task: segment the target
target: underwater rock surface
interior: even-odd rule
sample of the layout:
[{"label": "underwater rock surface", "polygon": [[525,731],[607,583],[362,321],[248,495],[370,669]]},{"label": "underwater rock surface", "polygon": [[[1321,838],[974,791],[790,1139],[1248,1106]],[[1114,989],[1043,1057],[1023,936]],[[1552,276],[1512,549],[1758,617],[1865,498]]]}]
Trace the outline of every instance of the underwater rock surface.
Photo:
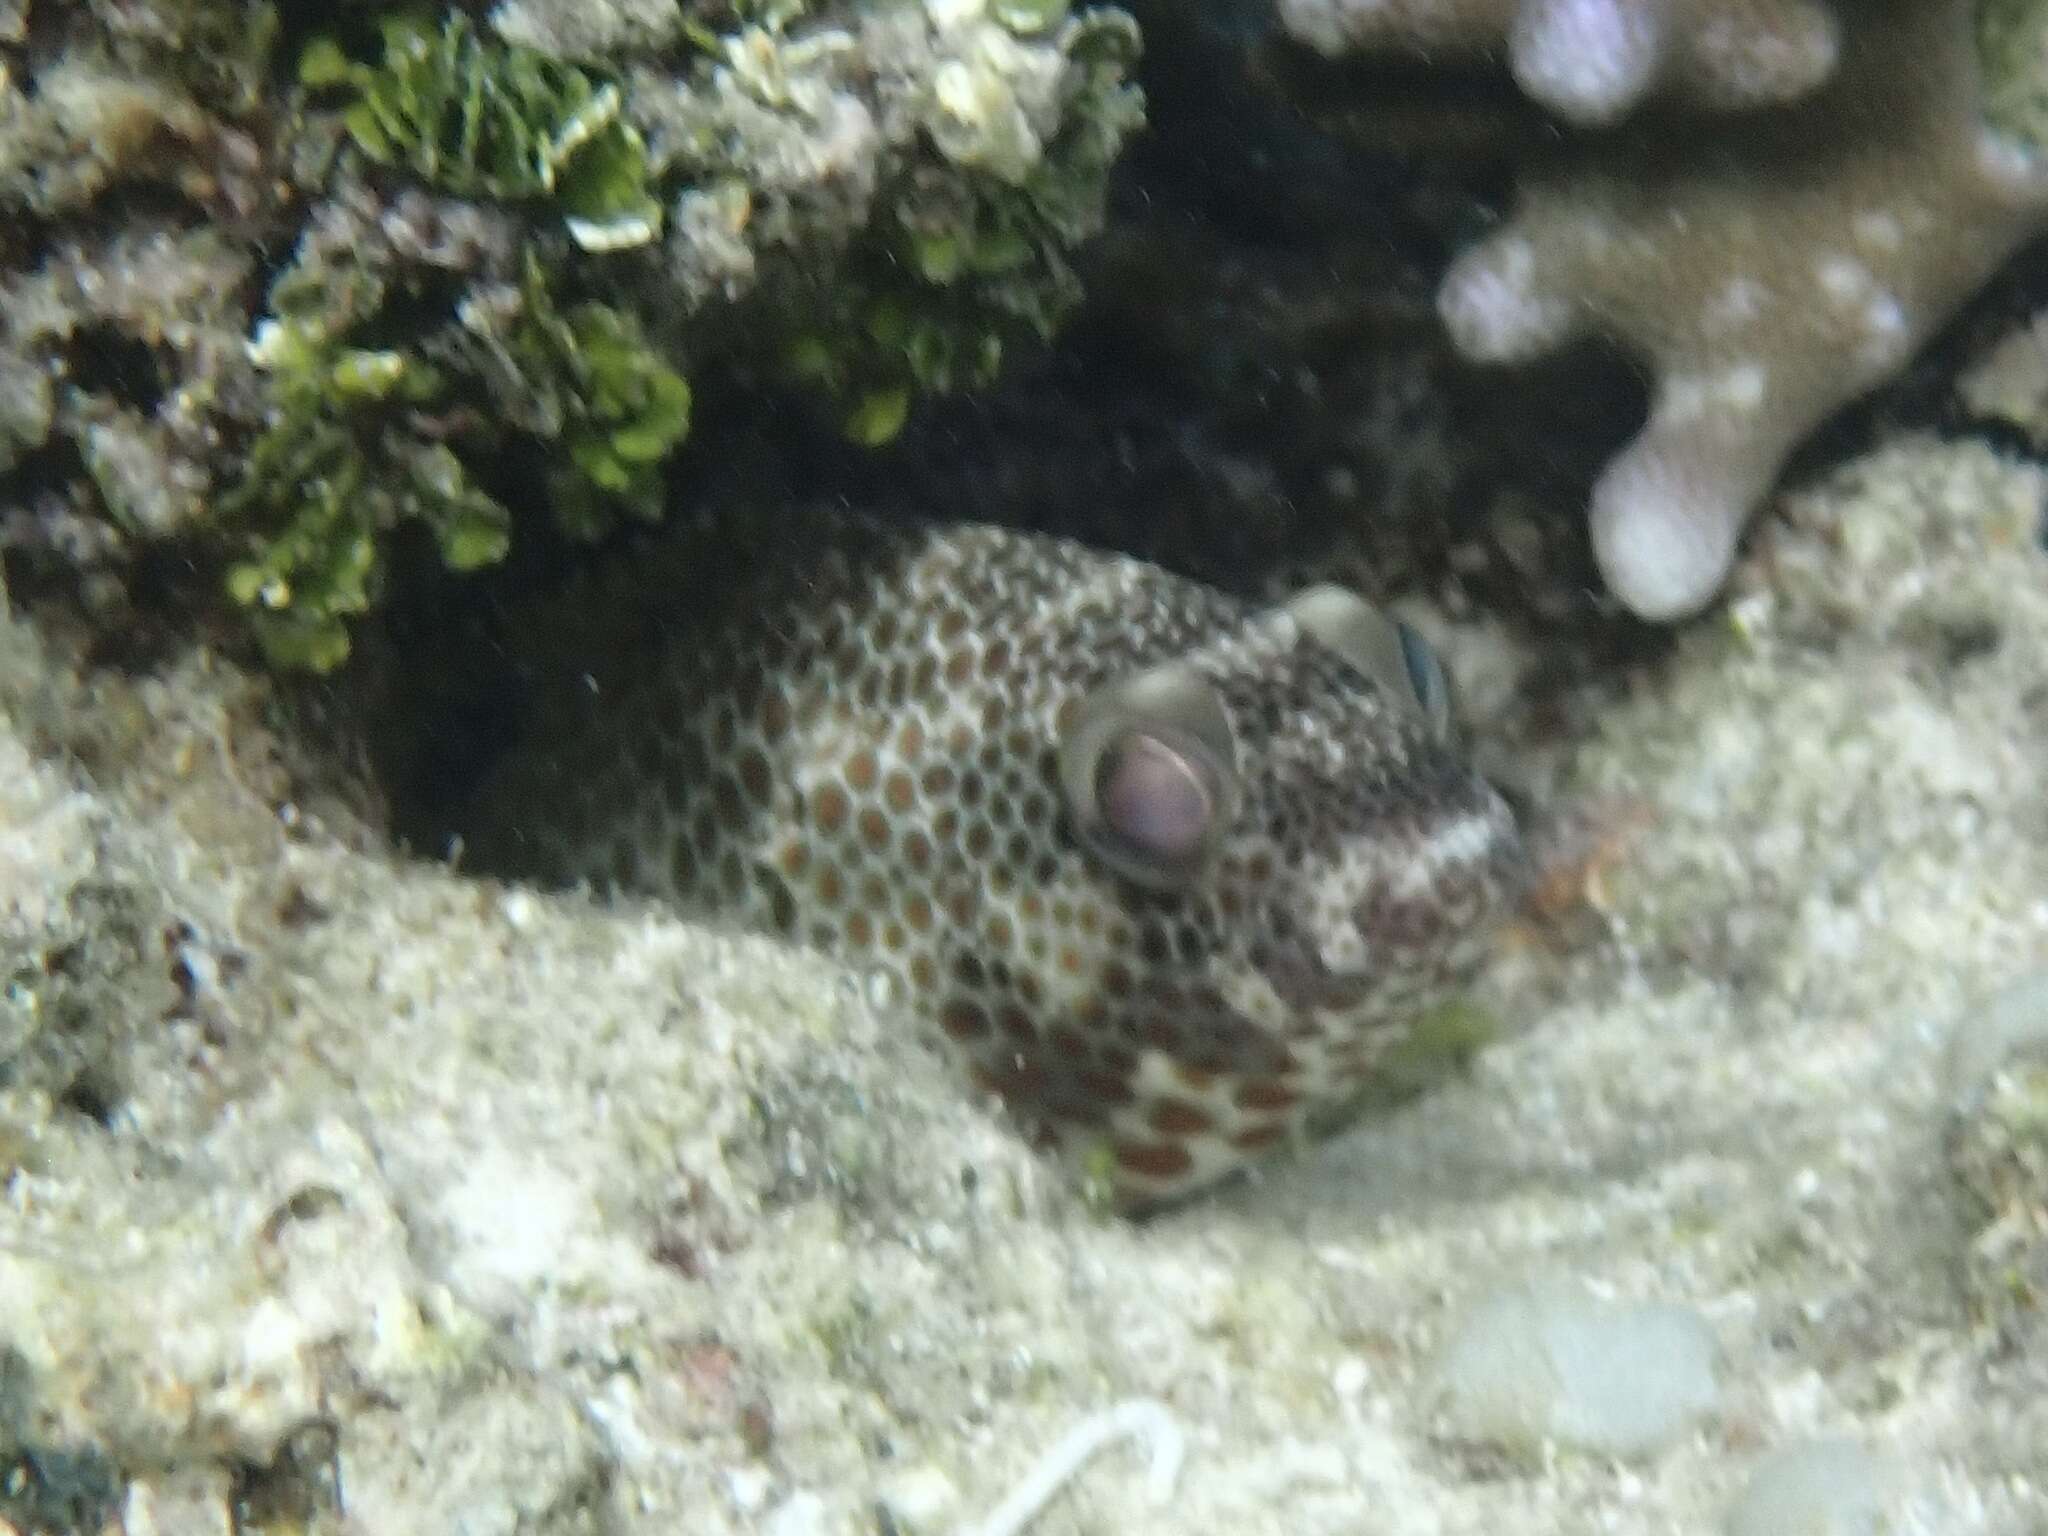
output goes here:
[{"label": "underwater rock surface", "polygon": [[[1139,0],[1174,145],[1140,137],[1131,18],[1035,1],[513,0],[429,26],[347,6],[333,39],[255,0],[0,0],[0,566],[14,607],[0,610],[0,1533],[916,1533],[1351,1536],[1360,1531],[1750,1531],[1787,1518],[1946,1536],[2028,1536],[2048,1526],[2041,974],[2048,971],[2048,592],[2045,350],[2037,327],[1988,352],[1962,392],[1985,437],[1865,424],[1856,456],[1768,496],[1785,445],[1904,352],[1805,370],[1801,406],[1759,414],[1711,319],[1769,343],[1916,342],[2038,217],[2030,166],[1980,158],[1978,107],[2038,142],[2026,89],[1975,90],[1956,0],[1667,0],[1656,36],[1616,34],[1612,0],[1393,0],[1394,23],[1448,18],[1516,71],[1435,111],[1368,94],[1374,129],[1483,170],[1389,174],[1275,89],[1250,113],[1262,6],[1204,0],[1201,48]],[[1144,1224],[1113,1221],[1024,1144],[862,976],[657,910],[512,890],[394,845],[384,780],[352,758],[353,689],[474,659],[419,615],[447,597],[438,570],[498,560],[515,503],[549,550],[736,485],[771,506],[781,477],[857,501],[979,514],[1052,500],[1134,524],[1177,509],[1227,526],[1208,573],[1242,577],[1314,511],[1352,523],[1362,562],[1451,659],[1485,771],[1557,830],[1555,870],[1473,1001],[1501,1036],[1445,1088]],[[1586,220],[1633,255],[1572,276],[1573,322],[1657,354],[1658,421],[1731,429],[1703,542],[1644,541],[1671,612],[1718,591],[1722,608],[1667,640],[1577,624],[1602,601],[1554,550],[1633,417],[1571,372],[1510,374],[1489,415],[1440,335],[1436,281],[1453,254],[1494,340],[1555,341],[1543,272],[1585,253]],[[1541,1281],[1598,1299],[1573,1322],[1582,1359],[1628,1351],[1627,1318],[1691,1318],[1714,1345],[1711,1393],[1689,1348],[1647,1387],[1685,1405],[1617,1460],[1552,1400],[1506,1426],[1440,1413],[1436,1369],[1467,1319]],[[1702,40],[1729,14],[1805,39],[1758,104]],[[1489,133],[1544,122],[1523,92],[1604,127],[1546,183]],[[1924,66],[1848,158],[1830,82],[1869,81],[1903,51]],[[1753,256],[1841,309],[1795,337],[1736,284]],[[334,667],[352,637],[376,636],[326,689],[266,676],[237,621],[269,614],[272,658]],[[1721,158],[1639,157],[1665,111],[1700,112]],[[1559,70],[1573,40],[1635,47],[1604,79]],[[1870,188],[1923,195],[1905,222],[1841,220]],[[2024,66],[2040,5],[1983,0]],[[1549,1367],[1506,1351],[1502,1401],[1541,1400]],[[1810,181],[1772,181],[1774,152],[1816,124]],[[1288,14],[1354,27],[1358,0],[1294,0]],[[1844,226],[1873,253],[1861,268],[1813,259]],[[1668,254],[1684,304],[1623,269]],[[1525,194],[1486,240],[1488,176]],[[1460,511],[1512,559],[1480,571]],[[1716,238],[1659,244],[1674,215]],[[1113,202],[1112,164],[1152,156]],[[2006,171],[2019,201],[1972,201]]]},{"label": "underwater rock surface", "polygon": [[[1136,24],[1113,6],[1071,14],[1064,3],[572,5],[532,0],[475,19],[463,8],[324,7],[292,15],[265,0],[173,0],[165,5],[38,0],[34,20],[0,7],[0,549],[59,572],[122,575],[167,542],[209,578],[188,608],[238,608],[276,667],[331,672],[350,656],[357,626],[425,552],[456,573],[500,565],[520,537],[592,542],[626,524],[661,521],[668,480],[702,416],[783,414],[872,448],[898,434],[917,400],[991,383],[1010,354],[1044,345],[1082,297],[1074,250],[1101,229],[1110,168],[1143,119]],[[393,553],[422,532],[427,550]]]},{"label": "underwater rock surface", "polygon": [[[1447,636],[1480,714],[1478,741],[1537,800],[1607,829],[1601,853],[1495,968],[1484,1000],[1512,1029],[1460,1083],[1165,1217],[1137,1226],[1096,1216],[853,978],[766,943],[711,936],[661,914],[494,888],[384,850],[331,764],[309,773],[271,722],[269,689],[200,650],[147,679],[80,669],[62,627],[9,621],[0,650],[1,1155],[7,1199],[0,1235],[0,1516],[22,1530],[254,1529],[784,1532],[954,1529],[985,1516],[1070,1429],[1087,1431],[1034,1531],[1353,1533],[1363,1525],[1554,1532],[1713,1529],[1772,1450],[1825,1439],[1884,1446],[1897,1530],[2017,1534],[2041,1528],[2048,1361],[1979,1309],[1965,1260],[1978,1214],[1943,1167],[1952,1035],[1984,999],[2048,956],[2048,827],[2038,814],[2048,599],[2039,533],[2048,474],[1977,444],[1918,438],[1881,448],[1786,503],[1738,574],[1732,610],[1652,666],[1533,703],[1540,651],[1476,629]],[[1702,1318],[1718,1345],[1718,1400],[1694,1427],[1625,1468],[1562,1444],[1508,1450],[1437,1436],[1426,1388],[1454,1323],[1490,1294],[1540,1275]]]}]

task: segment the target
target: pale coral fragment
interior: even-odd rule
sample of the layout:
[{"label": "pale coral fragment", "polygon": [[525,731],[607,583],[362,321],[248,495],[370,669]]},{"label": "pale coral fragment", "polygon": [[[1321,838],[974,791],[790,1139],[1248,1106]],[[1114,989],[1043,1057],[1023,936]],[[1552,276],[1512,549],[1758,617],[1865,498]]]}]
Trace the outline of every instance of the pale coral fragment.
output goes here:
[{"label": "pale coral fragment", "polygon": [[[1768,492],[1790,450],[1831,413],[1896,373],[1938,326],[2048,220],[2048,178],[2032,149],[1987,127],[1971,0],[1873,0],[1844,13],[1810,92],[1783,106],[1701,119],[1643,114],[1622,131],[1578,144],[1524,178],[1506,224],[1453,263],[1438,292],[1439,310],[1459,351],[1480,362],[1524,362],[1585,334],[1616,342],[1649,368],[1652,382],[1649,420],[1594,484],[1589,510],[1596,553],[1610,588],[1629,609],[1650,619],[1677,619],[1703,608],[1721,588],[1745,520]],[[1424,0],[1283,0],[1295,29],[1319,43],[1479,43],[1486,18],[1508,30],[1511,60],[1526,89],[1565,115],[1588,119],[1531,78],[1530,35],[1564,27],[1579,50],[1637,85],[1613,99],[1623,106],[1659,81],[1638,69],[1635,27],[1668,36],[1746,36],[1753,51],[1775,36],[1790,58],[1793,12],[1818,29],[1828,18],[1808,5],[1602,0],[1424,4]],[[1716,73],[1690,70],[1675,82],[1696,99]]]}]

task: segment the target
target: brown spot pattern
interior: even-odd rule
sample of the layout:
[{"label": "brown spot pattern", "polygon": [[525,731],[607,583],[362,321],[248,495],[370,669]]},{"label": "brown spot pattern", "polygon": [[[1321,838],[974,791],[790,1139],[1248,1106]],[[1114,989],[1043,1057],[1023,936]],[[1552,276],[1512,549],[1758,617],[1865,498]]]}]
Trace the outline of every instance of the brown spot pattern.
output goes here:
[{"label": "brown spot pattern", "polygon": [[[600,688],[566,688],[567,726],[542,732],[552,749],[510,765],[484,796],[483,822],[518,834],[474,839],[489,869],[660,895],[693,912],[732,912],[891,974],[909,1005],[1029,1127],[1105,1138],[1124,1193],[1147,1200],[1213,1177],[1279,1139],[1318,1103],[1346,1093],[1391,1031],[1469,970],[1476,947],[1464,941],[1496,911],[1513,836],[1428,886],[1382,878],[1376,863],[1397,823],[1412,858],[1438,825],[1486,812],[1492,792],[1328,652],[1276,638],[1250,605],[1159,571],[1050,539],[975,527],[922,531],[823,512],[780,521],[772,540],[747,527],[693,544],[643,574],[655,617],[635,626]],[[1163,662],[1195,667],[1231,721],[1242,805],[1214,867],[1185,894],[1138,888],[1076,843],[1057,770],[1060,737],[1091,689]],[[1357,917],[1373,973],[1362,983],[1318,976],[1316,935]],[[1233,991],[1229,981],[1270,975],[1271,986]]]}]

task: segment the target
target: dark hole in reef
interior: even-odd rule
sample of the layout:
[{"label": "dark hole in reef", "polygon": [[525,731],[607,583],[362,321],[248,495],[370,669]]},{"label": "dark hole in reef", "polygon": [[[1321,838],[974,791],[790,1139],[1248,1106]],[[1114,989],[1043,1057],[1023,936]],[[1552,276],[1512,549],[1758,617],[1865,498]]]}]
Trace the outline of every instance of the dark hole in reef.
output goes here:
[{"label": "dark hole in reef", "polygon": [[8,550],[37,548],[50,541],[40,538],[30,522],[50,527],[60,520],[61,508],[56,503],[66,501],[74,488],[89,482],[84,462],[75,442],[67,435],[54,432],[40,444],[19,456],[10,470],[0,476],[0,530],[0,538]]},{"label": "dark hole in reef", "polygon": [[690,439],[669,469],[668,518],[646,528],[624,514],[616,531],[596,545],[566,535],[553,523],[547,475],[554,462],[543,447],[515,440],[493,459],[473,465],[479,484],[513,513],[515,534],[503,563],[466,576],[446,572],[431,539],[413,524],[401,525],[387,542],[387,582],[375,615],[358,629],[358,663],[382,677],[365,736],[377,777],[391,807],[390,833],[403,845],[426,856],[446,856],[475,789],[508,748],[524,739],[535,678],[527,672],[518,634],[534,606],[594,564],[631,566],[637,546],[671,536],[685,508],[726,501],[762,509],[761,537],[773,538],[772,511],[831,485],[841,446],[821,439],[818,423],[784,399],[708,370],[698,378]]},{"label": "dark hole in reef", "polygon": [[[669,524],[687,507],[721,499],[763,508],[762,538],[772,538],[772,508],[826,494],[869,508],[935,509],[950,518],[1045,526],[1144,555],[1148,525],[1172,524],[1207,553],[1191,574],[1234,583],[1273,566],[1277,553],[1312,543],[1294,517],[1335,519],[1338,509],[1311,502],[1309,489],[1274,500],[1281,521],[1254,527],[1200,456],[1183,453],[1189,420],[1205,410],[1221,415],[1232,453],[1309,457],[1285,421],[1301,403],[1217,412],[1178,355],[1109,307],[1084,314],[1052,357],[985,396],[933,403],[894,446],[881,452],[849,449],[818,433],[814,418],[709,371],[696,382],[704,407],[671,476]],[[528,448],[478,466],[478,481],[512,508],[518,529],[505,564],[471,576],[450,576],[419,529],[405,528],[390,544],[389,579],[378,617],[362,626],[359,656],[377,655],[398,684],[393,710],[372,725],[370,743],[398,841],[422,854],[444,857],[472,793],[505,750],[525,740],[533,681],[517,658],[521,612],[593,560],[631,564],[638,541],[669,538],[672,528],[625,526],[597,550],[558,533],[545,506],[546,462]],[[1591,347],[1525,370],[1451,372],[1449,408],[1477,447],[1469,494],[1449,497],[1440,518],[1358,529],[1370,557],[1384,552],[1404,586],[1456,580],[1472,606],[1525,615],[1538,611],[1516,565],[1453,574],[1453,545],[1494,537],[1486,513],[1494,486],[1515,486],[1544,542],[1534,577],[1564,595],[1542,623],[1563,636],[1570,657],[1551,670],[1560,690],[1581,684],[1588,670],[1662,653],[1668,632],[1602,610],[1585,540],[1584,491],[1608,454],[1641,424],[1646,395],[1637,372],[1608,352]]]},{"label": "dark hole in reef", "polygon": [[[300,57],[308,43],[321,38],[333,39],[351,58],[373,64],[383,57],[377,22],[403,7],[337,6],[333,0],[280,0],[278,6],[279,38],[275,53],[278,78],[294,81]],[[425,14],[464,12],[480,24],[491,6],[474,0],[466,0]],[[488,36],[488,28],[479,28]]]},{"label": "dark hole in reef", "polygon": [[1945,668],[1952,670],[1995,654],[2003,642],[2002,628],[1996,620],[1986,616],[1961,616],[1938,622],[1934,636],[1940,661]]},{"label": "dark hole in reef", "polygon": [[120,1106],[121,1096],[113,1083],[104,1073],[88,1067],[76,1076],[56,1096],[56,1102],[60,1107],[85,1117],[102,1129],[111,1129]]},{"label": "dark hole in reef", "polygon": [[344,1507],[339,1451],[339,1426],[325,1421],[306,1424],[288,1435],[269,1464],[241,1463],[234,1468],[230,1491],[236,1530],[315,1529],[326,1522],[323,1517]]},{"label": "dark hole in reef", "polygon": [[[504,649],[489,593],[507,578],[502,570],[467,578],[444,571],[428,534],[407,523],[391,534],[382,619],[359,637],[358,656],[390,680],[366,741],[391,807],[391,834],[400,844],[429,857],[445,857],[462,808],[492,763],[519,737],[523,723],[523,687]],[[555,542],[542,516],[521,517],[509,561],[530,557],[534,546]]]},{"label": "dark hole in reef", "polygon": [[[97,1531],[108,1527],[121,1495],[123,1479],[116,1465],[97,1449],[87,1444],[65,1447],[23,1444],[14,1449],[0,1449],[0,1517],[27,1532]],[[0,1420],[0,1437],[13,1442],[16,1414]],[[8,1357],[17,1361],[21,1358],[9,1350]]]}]

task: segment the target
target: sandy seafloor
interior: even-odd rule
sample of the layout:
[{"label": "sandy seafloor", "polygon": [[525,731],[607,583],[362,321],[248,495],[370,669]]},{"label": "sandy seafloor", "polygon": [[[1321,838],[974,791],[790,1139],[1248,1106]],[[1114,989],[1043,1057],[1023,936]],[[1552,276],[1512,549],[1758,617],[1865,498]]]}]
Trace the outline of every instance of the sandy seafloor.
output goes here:
[{"label": "sandy seafloor", "polygon": [[[1161,1500],[1134,1445],[1107,1448],[1027,1528],[1038,1534],[1718,1532],[1758,1466],[1809,1441],[1855,1441],[1869,1457],[1808,1507],[1740,1531],[1993,1533],[2048,1531],[2048,1328],[2036,1307],[2048,1260],[2022,1178],[1993,1274],[1949,1151],[1985,1142],[1948,1057],[1993,996],[2048,967],[2048,569],[2038,537],[2048,475],[1976,444],[1916,439],[1882,449],[1773,507],[1728,599],[1653,670],[1569,687],[1538,730],[1527,654],[1495,635],[1451,637],[1489,763],[1584,827],[1597,850],[1544,926],[1505,943],[1485,998],[1512,1031],[1459,1082],[1257,1177],[1141,1226],[1101,1216],[1018,1143],[914,1032],[824,963],[639,911],[503,890],[388,853],[342,798],[308,793],[256,681],[198,653],[149,681],[77,671],[59,638],[16,616],[0,649],[0,1059],[0,1418],[17,1441],[9,1510],[86,1511],[110,1530],[414,1533],[924,1533],[970,1528],[1070,1426],[1124,1401],[1155,1400],[1184,1436],[1185,1461]],[[1542,1360],[1503,1351],[1495,1383],[1535,1397],[1535,1435],[1494,1444],[1445,1410],[1433,1362],[1483,1298],[1532,1279],[1680,1309],[1712,1335],[1715,1383],[1707,1410],[1626,1459],[1573,1442],[1568,1412],[1543,1406]]]}]

